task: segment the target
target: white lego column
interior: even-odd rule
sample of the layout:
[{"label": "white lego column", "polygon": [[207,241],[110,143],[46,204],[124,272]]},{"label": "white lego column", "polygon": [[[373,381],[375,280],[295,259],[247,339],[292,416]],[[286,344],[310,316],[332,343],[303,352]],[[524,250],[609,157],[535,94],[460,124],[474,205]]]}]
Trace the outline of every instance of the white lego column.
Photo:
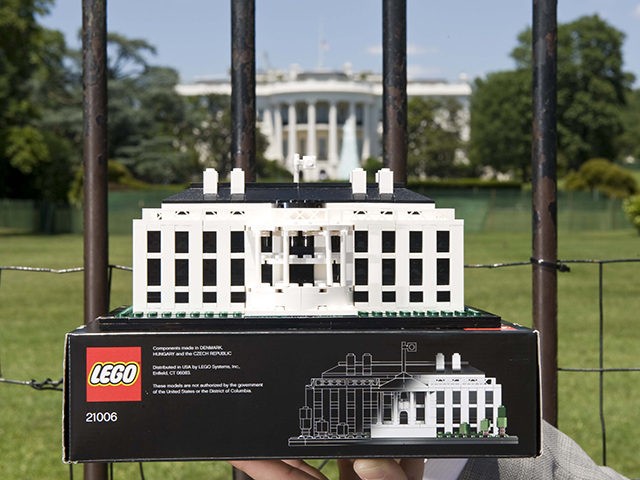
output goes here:
[{"label": "white lego column", "polygon": [[351,171],[350,180],[352,188],[352,195],[362,195],[366,194],[366,172],[361,168],[357,168]]},{"label": "white lego column", "polygon": [[206,168],[203,174],[203,194],[208,195],[217,195],[218,191],[218,172],[213,168]]},{"label": "white lego column", "polygon": [[231,195],[238,194],[243,195],[245,192],[245,176],[244,171],[240,168],[234,168],[230,174],[230,191]]},{"label": "white lego column", "polygon": [[394,189],[393,182],[393,173],[389,168],[384,168],[377,171],[375,177],[378,184],[379,190],[379,195],[388,194],[393,194]]},{"label": "white lego column", "polygon": [[333,286],[333,274],[332,265],[331,258],[332,260],[331,243],[331,238],[330,231],[325,229],[326,230],[322,230],[322,235],[324,239],[325,245],[325,258],[326,278],[326,282],[327,286]]}]

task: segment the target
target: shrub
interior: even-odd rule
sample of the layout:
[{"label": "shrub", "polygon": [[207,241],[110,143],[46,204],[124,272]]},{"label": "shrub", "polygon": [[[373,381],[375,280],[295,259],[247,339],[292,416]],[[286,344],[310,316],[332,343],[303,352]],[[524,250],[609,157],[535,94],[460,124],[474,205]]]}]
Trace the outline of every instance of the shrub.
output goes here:
[{"label": "shrub", "polygon": [[640,195],[635,195],[626,199],[623,204],[623,208],[629,219],[640,235]]},{"label": "shrub", "polygon": [[627,170],[603,158],[596,158],[587,161],[582,165],[578,171],[569,173],[565,178],[565,189],[572,190],[598,192],[610,198],[625,198],[638,192],[637,184],[632,174]]}]

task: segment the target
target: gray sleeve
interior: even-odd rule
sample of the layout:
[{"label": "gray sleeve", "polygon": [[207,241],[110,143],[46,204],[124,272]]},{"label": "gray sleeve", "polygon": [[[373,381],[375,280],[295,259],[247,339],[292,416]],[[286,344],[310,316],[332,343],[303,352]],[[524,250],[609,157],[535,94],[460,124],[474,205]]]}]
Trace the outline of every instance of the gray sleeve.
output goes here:
[{"label": "gray sleeve", "polygon": [[541,456],[536,458],[499,459],[491,458],[485,458],[469,459],[458,480],[614,480],[623,480],[627,479],[610,468],[599,466],[570,438],[547,423],[543,421],[543,451]]}]

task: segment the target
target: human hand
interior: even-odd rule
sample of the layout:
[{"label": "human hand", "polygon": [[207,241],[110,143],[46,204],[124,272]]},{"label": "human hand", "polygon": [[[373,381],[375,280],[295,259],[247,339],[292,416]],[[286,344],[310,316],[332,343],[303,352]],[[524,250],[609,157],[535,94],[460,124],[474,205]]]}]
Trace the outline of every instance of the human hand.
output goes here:
[{"label": "human hand", "polygon": [[[422,480],[424,465],[424,459],[403,459],[399,460],[389,459],[368,459],[348,460],[340,459],[338,465],[341,480]],[[234,467],[244,472],[255,480],[279,480],[285,478],[291,480],[329,480],[321,472],[300,460],[262,460],[258,461],[230,461]]]}]

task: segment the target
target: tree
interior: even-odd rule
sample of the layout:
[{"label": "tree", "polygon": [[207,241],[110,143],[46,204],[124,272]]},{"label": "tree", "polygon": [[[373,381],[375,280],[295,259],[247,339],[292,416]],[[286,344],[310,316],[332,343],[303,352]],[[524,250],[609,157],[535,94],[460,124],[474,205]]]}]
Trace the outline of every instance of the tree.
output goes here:
[{"label": "tree", "polygon": [[[582,17],[572,22],[558,25],[558,119],[558,165],[560,169],[575,170],[588,159],[598,157],[617,159],[620,153],[616,138],[623,132],[622,114],[633,76],[623,70],[622,46],[624,41],[624,34],[595,15]],[[518,44],[512,52],[516,65],[511,77],[489,75],[486,80],[477,83],[472,99],[472,160],[491,164],[492,158],[486,157],[491,145],[495,145],[495,156],[507,158],[509,145],[498,137],[485,136],[473,131],[478,124],[473,118],[479,119],[480,125],[489,121],[490,115],[496,115],[500,108],[522,107],[531,95],[530,91],[532,59],[531,54],[531,30],[527,29],[518,36]],[[508,129],[518,128],[518,137],[531,137],[531,124],[526,125],[521,121],[514,123],[509,115],[499,115],[502,126],[485,133],[489,135]],[[483,102],[475,100],[476,96],[484,96]]]},{"label": "tree", "polygon": [[470,126],[470,159],[472,164],[479,167],[489,165],[498,172],[515,174],[524,182],[529,180],[531,157],[531,123],[532,119],[530,94],[531,76],[529,71],[521,70],[497,72],[489,74],[485,80],[480,79],[476,81],[470,104],[471,115]]},{"label": "tree", "polygon": [[634,162],[640,160],[640,89],[636,89],[629,93],[627,97],[627,105],[622,114],[623,133],[617,138],[617,146],[621,156],[624,161],[630,161]]},{"label": "tree", "polygon": [[448,98],[429,99],[420,97],[414,97],[409,100],[408,107],[408,151],[407,160],[408,174],[424,178],[425,176],[442,177],[456,176],[462,170],[463,162],[461,158],[464,145],[461,136],[463,126],[462,105],[456,99]]},{"label": "tree", "polygon": [[626,198],[638,192],[637,184],[631,172],[605,159],[599,158],[587,160],[577,171],[569,173],[565,180],[565,187],[569,190],[575,190],[597,192],[612,198]]}]

